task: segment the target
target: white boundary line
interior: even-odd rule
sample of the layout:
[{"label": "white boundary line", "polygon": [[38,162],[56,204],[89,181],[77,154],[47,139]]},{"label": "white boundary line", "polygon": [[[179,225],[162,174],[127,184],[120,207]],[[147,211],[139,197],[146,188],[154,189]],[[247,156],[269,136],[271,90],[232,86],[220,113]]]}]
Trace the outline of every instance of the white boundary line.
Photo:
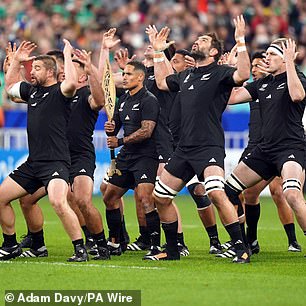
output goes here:
[{"label": "white boundary line", "polygon": [[34,265],[32,264],[41,265],[48,265],[53,266],[51,265],[58,266],[66,266],[82,268],[89,268],[87,267],[94,268],[102,268],[119,269],[117,268],[124,269],[124,268],[129,269],[150,270],[166,270],[166,268],[162,267],[154,267],[134,266],[107,265],[89,264],[84,262],[82,263],[74,263],[54,262],[44,262],[24,261],[0,261],[0,264],[17,264],[22,265],[27,264]]}]

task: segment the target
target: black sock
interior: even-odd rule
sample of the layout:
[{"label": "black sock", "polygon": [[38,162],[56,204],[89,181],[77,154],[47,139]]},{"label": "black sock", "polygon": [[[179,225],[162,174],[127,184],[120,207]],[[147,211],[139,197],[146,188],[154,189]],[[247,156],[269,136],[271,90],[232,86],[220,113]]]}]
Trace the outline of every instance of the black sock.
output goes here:
[{"label": "black sock", "polygon": [[30,230],[29,229],[28,227],[27,230],[27,236],[30,236],[31,234]]},{"label": "black sock", "polygon": [[109,230],[109,236],[111,240],[116,240],[112,242],[119,243],[120,243],[120,235],[121,221],[121,217],[120,208],[116,208],[118,209],[108,210],[106,210],[106,218]]},{"label": "black sock", "polygon": [[44,238],[44,234],[43,229],[39,231],[34,233],[32,231],[30,234],[33,240],[32,249],[37,250],[43,246],[45,245]]},{"label": "black sock", "polygon": [[101,246],[103,247],[107,247],[107,244],[105,236],[104,230],[101,232],[96,234],[92,234],[92,237],[96,243],[98,247]]},{"label": "black sock", "polygon": [[142,239],[145,243],[150,244],[150,237],[146,226],[139,226],[139,232],[143,239]]},{"label": "black sock", "polygon": [[180,233],[178,233],[178,243],[179,243],[184,246],[185,246],[184,237],[184,233],[182,232]]},{"label": "black sock", "polygon": [[74,247],[75,252],[76,252],[76,248],[79,247],[84,247],[84,241],[83,239],[80,239],[72,241],[72,243]]},{"label": "black sock", "polygon": [[168,223],[162,223],[162,227],[164,231],[166,240],[167,247],[167,251],[171,254],[177,255],[178,251],[177,242],[178,238],[177,240],[178,221],[174,221],[176,222]]},{"label": "black sock", "polygon": [[123,243],[129,243],[129,241],[125,241],[129,238],[128,235],[126,228],[124,216],[123,214],[121,222],[120,237],[120,242]]},{"label": "black sock", "polygon": [[86,240],[91,237],[91,234],[88,229],[86,225],[82,226],[81,227],[85,236]]},{"label": "black sock", "polygon": [[242,250],[244,249],[244,245],[240,227],[239,222],[236,222],[225,226],[225,228],[230,236],[231,238],[231,240],[234,246],[237,250]]},{"label": "black sock", "polygon": [[218,236],[217,226],[215,223],[215,225],[208,227],[205,228],[209,237],[210,241],[210,244],[215,244],[220,243]]},{"label": "black sock", "polygon": [[239,223],[240,225],[241,232],[243,240],[244,245],[247,246],[248,244],[248,242],[245,231],[245,222],[241,223]]},{"label": "black sock", "polygon": [[147,228],[148,234],[150,235],[151,243],[152,246],[160,246],[160,238],[161,234],[160,225],[160,221],[159,216],[156,210],[155,210],[151,212],[144,215],[146,216]]},{"label": "black sock", "polygon": [[288,244],[290,244],[295,241],[297,241],[297,240],[295,232],[295,227],[294,223],[288,223],[290,224],[285,224],[284,227],[285,230],[288,238]]},{"label": "black sock", "polygon": [[255,205],[250,205],[246,203],[245,206],[245,213],[247,228],[247,239],[249,244],[250,244],[256,240],[257,240],[257,227],[260,216],[260,203],[259,203]]},{"label": "black sock", "polygon": [[4,242],[3,242],[2,246],[5,247],[12,247],[18,244],[16,238],[16,233],[15,233],[12,235],[8,235],[3,233]]}]

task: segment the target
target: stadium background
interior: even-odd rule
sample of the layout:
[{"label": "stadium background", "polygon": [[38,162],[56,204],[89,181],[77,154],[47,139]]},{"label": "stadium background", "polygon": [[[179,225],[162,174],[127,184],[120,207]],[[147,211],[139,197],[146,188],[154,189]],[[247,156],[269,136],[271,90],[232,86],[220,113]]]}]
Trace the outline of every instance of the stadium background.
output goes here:
[{"label": "stadium background", "polygon": [[[5,48],[8,41],[19,43],[23,40],[30,40],[35,42],[38,46],[36,53],[41,54],[53,49],[63,49],[62,38],[68,38],[74,47],[93,51],[93,63],[97,64],[101,39],[103,31],[111,27],[117,27],[117,36],[121,39],[120,48],[128,48],[130,55],[135,54],[140,61],[143,57],[143,52],[149,42],[144,31],[147,24],[155,24],[159,29],[165,25],[171,27],[171,39],[176,40],[176,47],[190,49],[193,41],[200,35],[208,31],[216,31],[223,40],[226,52],[230,50],[234,44],[234,30],[232,18],[243,13],[247,24],[247,32],[246,39],[250,54],[256,50],[265,49],[271,40],[285,36],[290,36],[297,40],[299,54],[297,60],[297,64],[302,71],[306,73],[306,1],[300,0],[291,1],[285,0],[188,0],[166,0],[162,1],[146,0],[133,0],[129,1],[119,0],[106,1],[90,0],[85,1],[77,0],[60,1],[27,0],[22,1],[8,0],[2,0],[0,4],[0,79],[2,84],[0,91],[0,182],[19,164],[24,161],[27,155],[26,128],[26,106],[10,102],[3,89],[4,78],[2,68],[3,61],[5,57]],[[238,106],[228,107],[223,116],[223,125],[226,132],[226,147],[227,151],[226,166],[227,173],[234,167],[247,140],[248,130],[249,108],[246,104]],[[95,175],[95,194],[99,189],[99,185],[108,166],[109,156],[106,145],[103,127],[106,117],[102,111],[98,120],[94,139],[97,152],[97,167]],[[114,71],[120,70],[112,59],[112,64]]]}]

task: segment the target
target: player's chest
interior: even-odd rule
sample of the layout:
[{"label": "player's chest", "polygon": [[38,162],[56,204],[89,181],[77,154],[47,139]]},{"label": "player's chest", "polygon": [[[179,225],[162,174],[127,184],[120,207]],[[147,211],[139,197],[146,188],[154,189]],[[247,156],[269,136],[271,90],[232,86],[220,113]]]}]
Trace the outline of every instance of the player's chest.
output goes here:
[{"label": "player's chest", "polygon": [[262,83],[258,90],[258,95],[261,107],[269,108],[270,107],[282,107],[283,104],[290,103],[290,99],[288,95],[288,93],[287,82],[283,81],[279,81],[281,82],[273,83]]},{"label": "player's chest", "polygon": [[135,100],[135,101],[122,102],[120,105],[119,110],[119,115],[121,122],[139,122],[143,119],[141,117],[142,113],[141,110],[142,106],[140,101],[139,100]]}]

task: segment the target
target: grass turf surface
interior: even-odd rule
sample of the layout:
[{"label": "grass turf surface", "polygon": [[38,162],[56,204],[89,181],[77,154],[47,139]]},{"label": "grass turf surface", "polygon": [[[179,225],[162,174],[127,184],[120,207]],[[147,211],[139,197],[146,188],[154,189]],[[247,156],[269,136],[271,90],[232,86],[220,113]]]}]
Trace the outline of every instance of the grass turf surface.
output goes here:
[{"label": "grass turf surface", "polygon": [[[190,197],[180,196],[175,199],[182,213],[185,241],[191,253],[189,257],[183,257],[177,262],[161,262],[143,261],[142,257],[146,252],[127,252],[119,257],[114,257],[109,261],[90,261],[86,263],[66,263],[66,259],[72,254],[72,246],[59,221],[46,198],[40,202],[45,218],[45,239],[49,254],[49,258],[31,259],[18,259],[8,262],[0,262],[0,305],[4,305],[4,290],[86,290],[141,290],[142,298],[142,305],[148,306],[155,305],[194,305],[256,305],[265,306],[306,305],[305,289],[306,285],[306,258],[302,257],[305,253],[291,253],[287,251],[287,238],[278,218],[276,208],[269,198],[262,198],[261,205],[261,216],[258,235],[261,248],[261,252],[251,258],[251,264],[245,265],[232,264],[230,259],[220,259],[208,254],[209,242],[207,235],[202,226],[196,212],[195,206]],[[126,211],[125,215],[127,227],[132,241],[138,236],[138,226],[132,197],[125,197]],[[19,236],[26,232],[25,223],[18,206],[15,202],[13,206],[16,213],[16,229]],[[297,238],[302,247],[306,250],[305,238],[297,224],[296,226]],[[219,235],[222,243],[228,240],[228,235],[218,222]],[[105,217],[104,209],[100,198],[95,197],[94,202]]]}]

